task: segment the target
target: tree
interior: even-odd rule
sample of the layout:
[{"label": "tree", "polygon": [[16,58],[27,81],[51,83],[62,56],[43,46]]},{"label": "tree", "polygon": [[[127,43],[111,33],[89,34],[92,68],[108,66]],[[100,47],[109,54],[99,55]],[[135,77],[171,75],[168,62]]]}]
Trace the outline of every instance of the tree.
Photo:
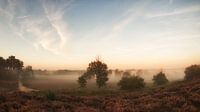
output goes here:
[{"label": "tree", "polygon": [[112,69],[108,70],[108,74],[112,74],[112,70],[110,70]]},{"label": "tree", "polygon": [[102,62],[98,59],[96,59],[96,60],[90,63],[89,64],[89,65],[86,72],[80,77],[79,76],[78,83],[79,83],[81,87],[85,87],[86,84],[88,79],[92,79],[91,78],[96,76],[96,83],[99,88],[105,86],[107,81],[108,81],[108,69],[106,64]]},{"label": "tree", "polygon": [[168,83],[169,82],[164,73],[162,72],[160,72],[156,75],[152,77],[154,78],[152,79],[154,82],[154,84],[158,85],[162,85]]},{"label": "tree", "polygon": [[136,75],[140,75],[139,76],[143,74],[143,70],[142,69],[138,69],[140,70],[137,70]]},{"label": "tree", "polygon": [[123,77],[128,77],[132,75],[127,71],[123,73]]},{"label": "tree", "polygon": [[26,66],[22,71],[22,78],[24,79],[33,78],[33,73],[34,75],[33,71],[32,66]]},{"label": "tree", "polygon": [[187,80],[191,80],[196,78],[200,78],[200,65],[192,65],[188,67],[185,69],[185,79]]},{"label": "tree", "polygon": [[86,86],[87,81],[85,80],[87,80],[86,77],[87,76],[85,72],[83,75],[78,78],[78,82],[80,86],[81,88],[82,86],[82,88]]},{"label": "tree", "polygon": [[128,77],[122,77],[122,78],[118,83],[118,87],[119,85],[120,89],[125,90],[136,90],[141,89],[145,87],[144,79],[139,76],[130,76]]},{"label": "tree", "polygon": [[2,57],[0,57],[0,69],[5,69],[6,66],[6,62],[4,58]]},{"label": "tree", "polygon": [[6,59],[7,67],[9,70],[15,70],[19,71],[22,70],[23,66],[23,62],[18,59],[15,58],[15,56],[9,56],[7,60]]}]

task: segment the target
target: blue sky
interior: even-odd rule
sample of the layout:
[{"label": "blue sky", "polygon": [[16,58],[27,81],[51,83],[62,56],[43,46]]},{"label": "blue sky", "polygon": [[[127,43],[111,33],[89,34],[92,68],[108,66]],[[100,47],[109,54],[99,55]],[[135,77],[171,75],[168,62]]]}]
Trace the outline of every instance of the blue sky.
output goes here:
[{"label": "blue sky", "polygon": [[26,65],[31,65],[35,68],[54,69],[61,69],[65,68],[74,69],[84,69],[90,61],[94,60],[96,56],[100,56],[104,62],[106,62],[110,68],[166,68],[184,67],[194,63],[199,64],[200,60],[200,0],[0,0],[0,55],[6,58],[10,55],[14,55],[23,60]]}]

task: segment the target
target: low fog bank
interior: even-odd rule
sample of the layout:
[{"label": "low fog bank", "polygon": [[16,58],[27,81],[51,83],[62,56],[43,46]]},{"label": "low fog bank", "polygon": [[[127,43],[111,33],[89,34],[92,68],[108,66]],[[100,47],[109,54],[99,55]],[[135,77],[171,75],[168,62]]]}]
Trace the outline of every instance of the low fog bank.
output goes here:
[{"label": "low fog bank", "polygon": [[[50,71],[42,72],[41,73],[37,71],[35,74],[33,79],[28,79],[24,81],[24,85],[28,86],[28,87],[40,90],[59,89],[75,89],[79,87],[78,82],[77,84],[78,77],[80,77],[84,71],[63,71],[57,72],[59,71],[54,72]],[[148,69],[143,70],[139,69],[141,70],[128,70],[131,74],[132,75],[138,75],[145,79],[146,84],[147,83],[152,83],[152,79],[154,75],[155,75],[161,71],[160,69],[156,69],[146,70]],[[169,80],[170,81],[182,80],[184,77],[184,69],[162,69],[162,70],[166,75],[166,76]],[[123,75],[123,71],[119,72],[121,70],[118,70],[118,72],[115,70],[110,71],[109,76],[108,74],[109,79],[107,87],[112,88],[112,89],[117,88],[117,84]],[[96,88],[95,79],[95,77],[88,82],[88,88]]]}]

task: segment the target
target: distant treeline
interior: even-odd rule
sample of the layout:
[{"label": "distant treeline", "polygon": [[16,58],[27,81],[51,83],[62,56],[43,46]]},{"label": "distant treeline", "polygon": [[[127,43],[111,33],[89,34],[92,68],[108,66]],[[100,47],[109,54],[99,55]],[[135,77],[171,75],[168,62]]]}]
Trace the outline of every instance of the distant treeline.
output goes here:
[{"label": "distant treeline", "polygon": [[23,61],[20,60],[15,58],[15,56],[10,56],[6,59],[5,59],[2,57],[0,57],[0,69],[3,70],[10,70],[15,71],[13,70],[18,71],[22,70],[23,66]]},{"label": "distant treeline", "polygon": [[24,65],[23,60],[22,62],[19,58],[18,60],[15,56],[10,56],[6,59],[5,59],[2,57],[0,57],[0,79],[3,80],[14,80],[12,79],[17,80],[19,80],[19,76],[21,75],[21,78],[28,78],[33,77],[33,73],[32,66],[28,66],[24,67]]},{"label": "distant treeline", "polygon": [[80,74],[84,73],[84,70],[66,70],[68,69],[62,70],[58,70],[52,71],[46,70],[36,69],[38,70],[33,70],[34,74],[41,75],[62,75],[73,74],[77,73],[75,74]]}]

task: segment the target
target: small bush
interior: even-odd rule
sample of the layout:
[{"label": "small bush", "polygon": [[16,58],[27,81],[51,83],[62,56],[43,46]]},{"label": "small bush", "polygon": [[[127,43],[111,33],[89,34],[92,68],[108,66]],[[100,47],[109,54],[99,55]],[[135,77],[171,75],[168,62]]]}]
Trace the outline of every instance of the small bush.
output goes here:
[{"label": "small bush", "polygon": [[119,89],[126,90],[137,90],[143,88],[144,88],[145,85],[144,80],[144,79],[138,76],[130,76],[128,77],[121,77],[123,78],[119,81],[118,86],[121,88]]},{"label": "small bush", "polygon": [[192,65],[188,67],[185,69],[185,79],[187,80],[191,80],[196,78],[200,78],[200,65]]},{"label": "small bush", "polygon": [[162,72],[158,73],[157,75],[153,76],[153,79],[151,79],[155,82],[153,83],[157,85],[162,85],[168,83],[169,82],[164,73]]}]

